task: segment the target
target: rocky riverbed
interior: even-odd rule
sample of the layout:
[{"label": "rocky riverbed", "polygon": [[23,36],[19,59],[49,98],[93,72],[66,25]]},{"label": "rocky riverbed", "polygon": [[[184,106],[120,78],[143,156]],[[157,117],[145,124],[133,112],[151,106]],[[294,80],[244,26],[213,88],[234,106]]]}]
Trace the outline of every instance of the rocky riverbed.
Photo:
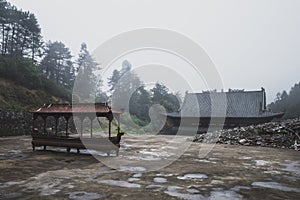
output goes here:
[{"label": "rocky riverbed", "polygon": [[[298,151],[286,149],[233,145],[192,143],[182,154],[178,159],[163,168],[158,168],[154,170],[149,170],[139,162],[131,167],[122,164],[116,169],[109,168],[93,156],[94,152],[83,151],[78,155],[74,149],[68,154],[64,149],[50,148],[46,151],[41,150],[31,151],[31,138],[27,136],[14,137],[0,138],[0,199],[109,199],[196,199],[298,199],[300,194],[300,155]],[[164,162],[168,157],[171,151],[161,145],[167,142],[171,136],[138,136],[125,135],[122,141],[119,157],[102,157],[108,160],[128,160],[158,162]],[[189,139],[180,136],[176,141],[178,147]],[[199,151],[203,147],[211,150],[204,155],[199,156]]]}]

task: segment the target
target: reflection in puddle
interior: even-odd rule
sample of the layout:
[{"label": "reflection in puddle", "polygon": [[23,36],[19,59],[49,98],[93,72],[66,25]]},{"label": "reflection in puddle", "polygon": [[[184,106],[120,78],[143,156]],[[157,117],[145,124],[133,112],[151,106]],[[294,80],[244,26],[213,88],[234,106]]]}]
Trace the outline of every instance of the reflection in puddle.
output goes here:
[{"label": "reflection in puddle", "polygon": [[231,190],[237,192],[242,189],[246,190],[250,190],[252,188],[245,186],[234,186],[234,187],[229,190]]},{"label": "reflection in puddle", "polygon": [[166,178],[156,177],[152,180],[156,183],[166,183],[167,181],[167,179]]},{"label": "reflection in puddle", "polygon": [[128,178],[128,182],[132,182],[142,180],[139,178]]},{"label": "reflection in puddle", "polygon": [[200,193],[200,191],[196,189],[192,188],[191,189],[187,189],[187,193],[188,192],[192,194],[196,194]]},{"label": "reflection in puddle", "polygon": [[126,181],[110,180],[97,180],[96,182],[100,184],[104,184],[108,185],[121,187],[132,188],[140,188],[141,186],[140,184],[130,183]]},{"label": "reflection in puddle", "polygon": [[178,174],[170,174],[160,173],[155,175],[157,176],[170,177]]},{"label": "reflection in puddle", "polygon": [[212,190],[211,195],[209,199],[220,200],[218,199],[227,200],[237,200],[242,199],[242,195],[238,194],[234,191],[228,190],[225,190],[221,191],[213,191]]},{"label": "reflection in puddle", "polygon": [[212,179],[211,184],[214,185],[224,184],[224,181],[218,180],[213,180]]},{"label": "reflection in puddle", "polygon": [[142,177],[142,174],[141,173],[137,173],[135,174],[131,177],[138,178]]},{"label": "reflection in puddle", "polygon": [[161,158],[150,156],[143,156],[138,158],[140,159],[138,160],[150,161],[154,161],[161,160]]},{"label": "reflection in puddle", "polygon": [[4,188],[12,186],[22,184],[26,182],[24,181],[9,181],[11,182],[1,183],[0,184],[0,188]]},{"label": "reflection in puddle", "polygon": [[299,177],[300,177],[300,163],[298,162],[293,162],[285,164],[280,164],[282,165],[286,167],[287,168],[282,169],[282,170],[290,172],[294,174]]},{"label": "reflection in puddle", "polygon": [[149,189],[159,189],[164,188],[164,187],[160,185],[156,185],[152,184],[147,186],[144,188]]},{"label": "reflection in puddle", "polygon": [[120,171],[125,171],[136,172],[134,171],[141,172],[146,171],[146,168],[142,167],[138,167],[128,166],[121,166],[119,170]]},{"label": "reflection in puddle", "polygon": [[74,192],[70,193],[69,198],[69,199],[74,200],[92,200],[99,199],[104,197],[106,196],[96,193],[92,193],[81,191],[77,192]]},{"label": "reflection in puddle", "polygon": [[183,176],[178,176],[177,178],[182,180],[191,179],[204,179],[208,178],[208,176],[204,174],[186,174]]},{"label": "reflection in puddle", "polygon": [[248,160],[253,158],[248,156],[244,156],[239,159],[241,159]]},{"label": "reflection in puddle", "polygon": [[263,160],[255,160],[257,166],[263,166],[269,164],[270,164],[270,162]]},{"label": "reflection in puddle", "polygon": [[275,189],[288,192],[300,192],[300,189],[291,187],[285,186],[279,183],[275,182],[254,182],[253,181],[252,186],[258,187],[262,187],[266,188]]},{"label": "reflection in puddle", "polygon": [[177,190],[181,190],[183,189],[182,187],[174,186],[168,186],[167,190],[163,192],[165,193],[169,195],[169,196],[176,197],[180,199],[195,200],[207,199],[202,195],[200,194],[182,193]]},{"label": "reflection in puddle", "polygon": [[218,158],[214,158],[212,157],[207,159],[210,161],[214,161],[219,160]]},{"label": "reflection in puddle", "polygon": [[162,151],[156,151],[158,152],[152,151],[151,151],[142,150],[138,152],[142,154],[149,155],[159,157],[168,157],[171,156],[167,153]]}]

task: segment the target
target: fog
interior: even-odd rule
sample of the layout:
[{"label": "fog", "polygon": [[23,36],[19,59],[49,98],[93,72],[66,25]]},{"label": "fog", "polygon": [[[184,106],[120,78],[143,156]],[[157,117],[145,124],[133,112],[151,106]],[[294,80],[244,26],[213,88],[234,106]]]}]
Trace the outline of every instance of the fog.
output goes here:
[{"label": "fog", "polygon": [[222,78],[225,89],[232,88],[237,88],[249,90],[265,88],[267,93],[267,102],[273,101],[278,91],[287,90],[297,82],[299,82],[300,44],[300,18],[299,14],[300,0],[249,0],[241,1],[237,0],[217,1],[176,1],[172,0],[158,1],[145,1],[139,0],[113,1],[89,0],[85,1],[63,0],[45,0],[41,1],[31,0],[10,0],[9,2],[24,10],[28,10],[36,15],[41,26],[44,40],[61,41],[71,49],[73,56],[77,56],[81,43],[86,42],[91,52],[103,42],[115,35],[130,30],[147,27],[154,27],[174,30],[190,38],[202,46],[213,61]]}]

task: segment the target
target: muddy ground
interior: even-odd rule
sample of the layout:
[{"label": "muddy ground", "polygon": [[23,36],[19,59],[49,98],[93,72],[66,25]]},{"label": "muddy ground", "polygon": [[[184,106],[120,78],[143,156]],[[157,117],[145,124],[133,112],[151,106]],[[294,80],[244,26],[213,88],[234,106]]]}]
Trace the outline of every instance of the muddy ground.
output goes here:
[{"label": "muddy ground", "polygon": [[[144,136],[134,137],[126,135],[122,140],[119,157],[98,154],[97,160],[92,154],[96,152],[81,151],[78,155],[74,149],[68,154],[65,149],[49,148],[45,151],[40,148],[32,152],[31,143],[31,138],[27,136],[0,138],[0,199],[119,199],[144,199],[222,199],[300,199],[300,152],[292,150],[261,147],[253,147],[233,145],[206,145],[213,148],[205,157],[199,157],[199,149],[204,147],[194,142],[177,160],[171,154],[177,152],[168,150],[164,145],[169,136],[158,136],[148,137]],[[163,168],[158,168],[153,171],[147,169],[147,165],[151,163],[157,166],[169,159],[175,159],[173,163]],[[99,161],[99,155],[107,164],[111,160],[115,161],[123,160],[116,169],[111,169]],[[185,138],[176,141],[174,146],[180,148],[183,140],[189,141]],[[141,160],[146,162],[141,164]]]}]

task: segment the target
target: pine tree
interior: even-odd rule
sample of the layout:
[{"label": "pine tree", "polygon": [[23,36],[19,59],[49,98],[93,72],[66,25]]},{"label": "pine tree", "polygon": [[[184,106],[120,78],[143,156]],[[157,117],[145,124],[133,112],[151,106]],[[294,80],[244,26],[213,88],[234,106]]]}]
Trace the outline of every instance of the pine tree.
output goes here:
[{"label": "pine tree", "polygon": [[42,72],[46,77],[47,78],[58,84],[60,84],[66,88],[71,89],[73,85],[75,77],[75,70],[73,65],[72,58],[70,51],[62,42],[53,42],[49,41],[46,46],[46,50],[45,51],[44,56],[40,64],[40,68]]},{"label": "pine tree", "polygon": [[40,56],[40,54],[43,43],[42,41],[41,30],[35,15],[29,12],[25,11],[19,10],[14,6],[4,0],[0,0],[0,44],[1,54],[7,56],[14,58],[28,57],[34,60],[36,56]]},{"label": "pine tree", "polygon": [[77,61],[77,74],[76,81],[74,89],[74,92],[76,96],[76,98],[79,98],[78,101],[83,102],[90,101],[95,98],[95,96],[97,89],[97,78],[94,72],[98,69],[98,65],[93,58],[89,52],[85,43],[82,43],[81,46],[80,52]]}]

